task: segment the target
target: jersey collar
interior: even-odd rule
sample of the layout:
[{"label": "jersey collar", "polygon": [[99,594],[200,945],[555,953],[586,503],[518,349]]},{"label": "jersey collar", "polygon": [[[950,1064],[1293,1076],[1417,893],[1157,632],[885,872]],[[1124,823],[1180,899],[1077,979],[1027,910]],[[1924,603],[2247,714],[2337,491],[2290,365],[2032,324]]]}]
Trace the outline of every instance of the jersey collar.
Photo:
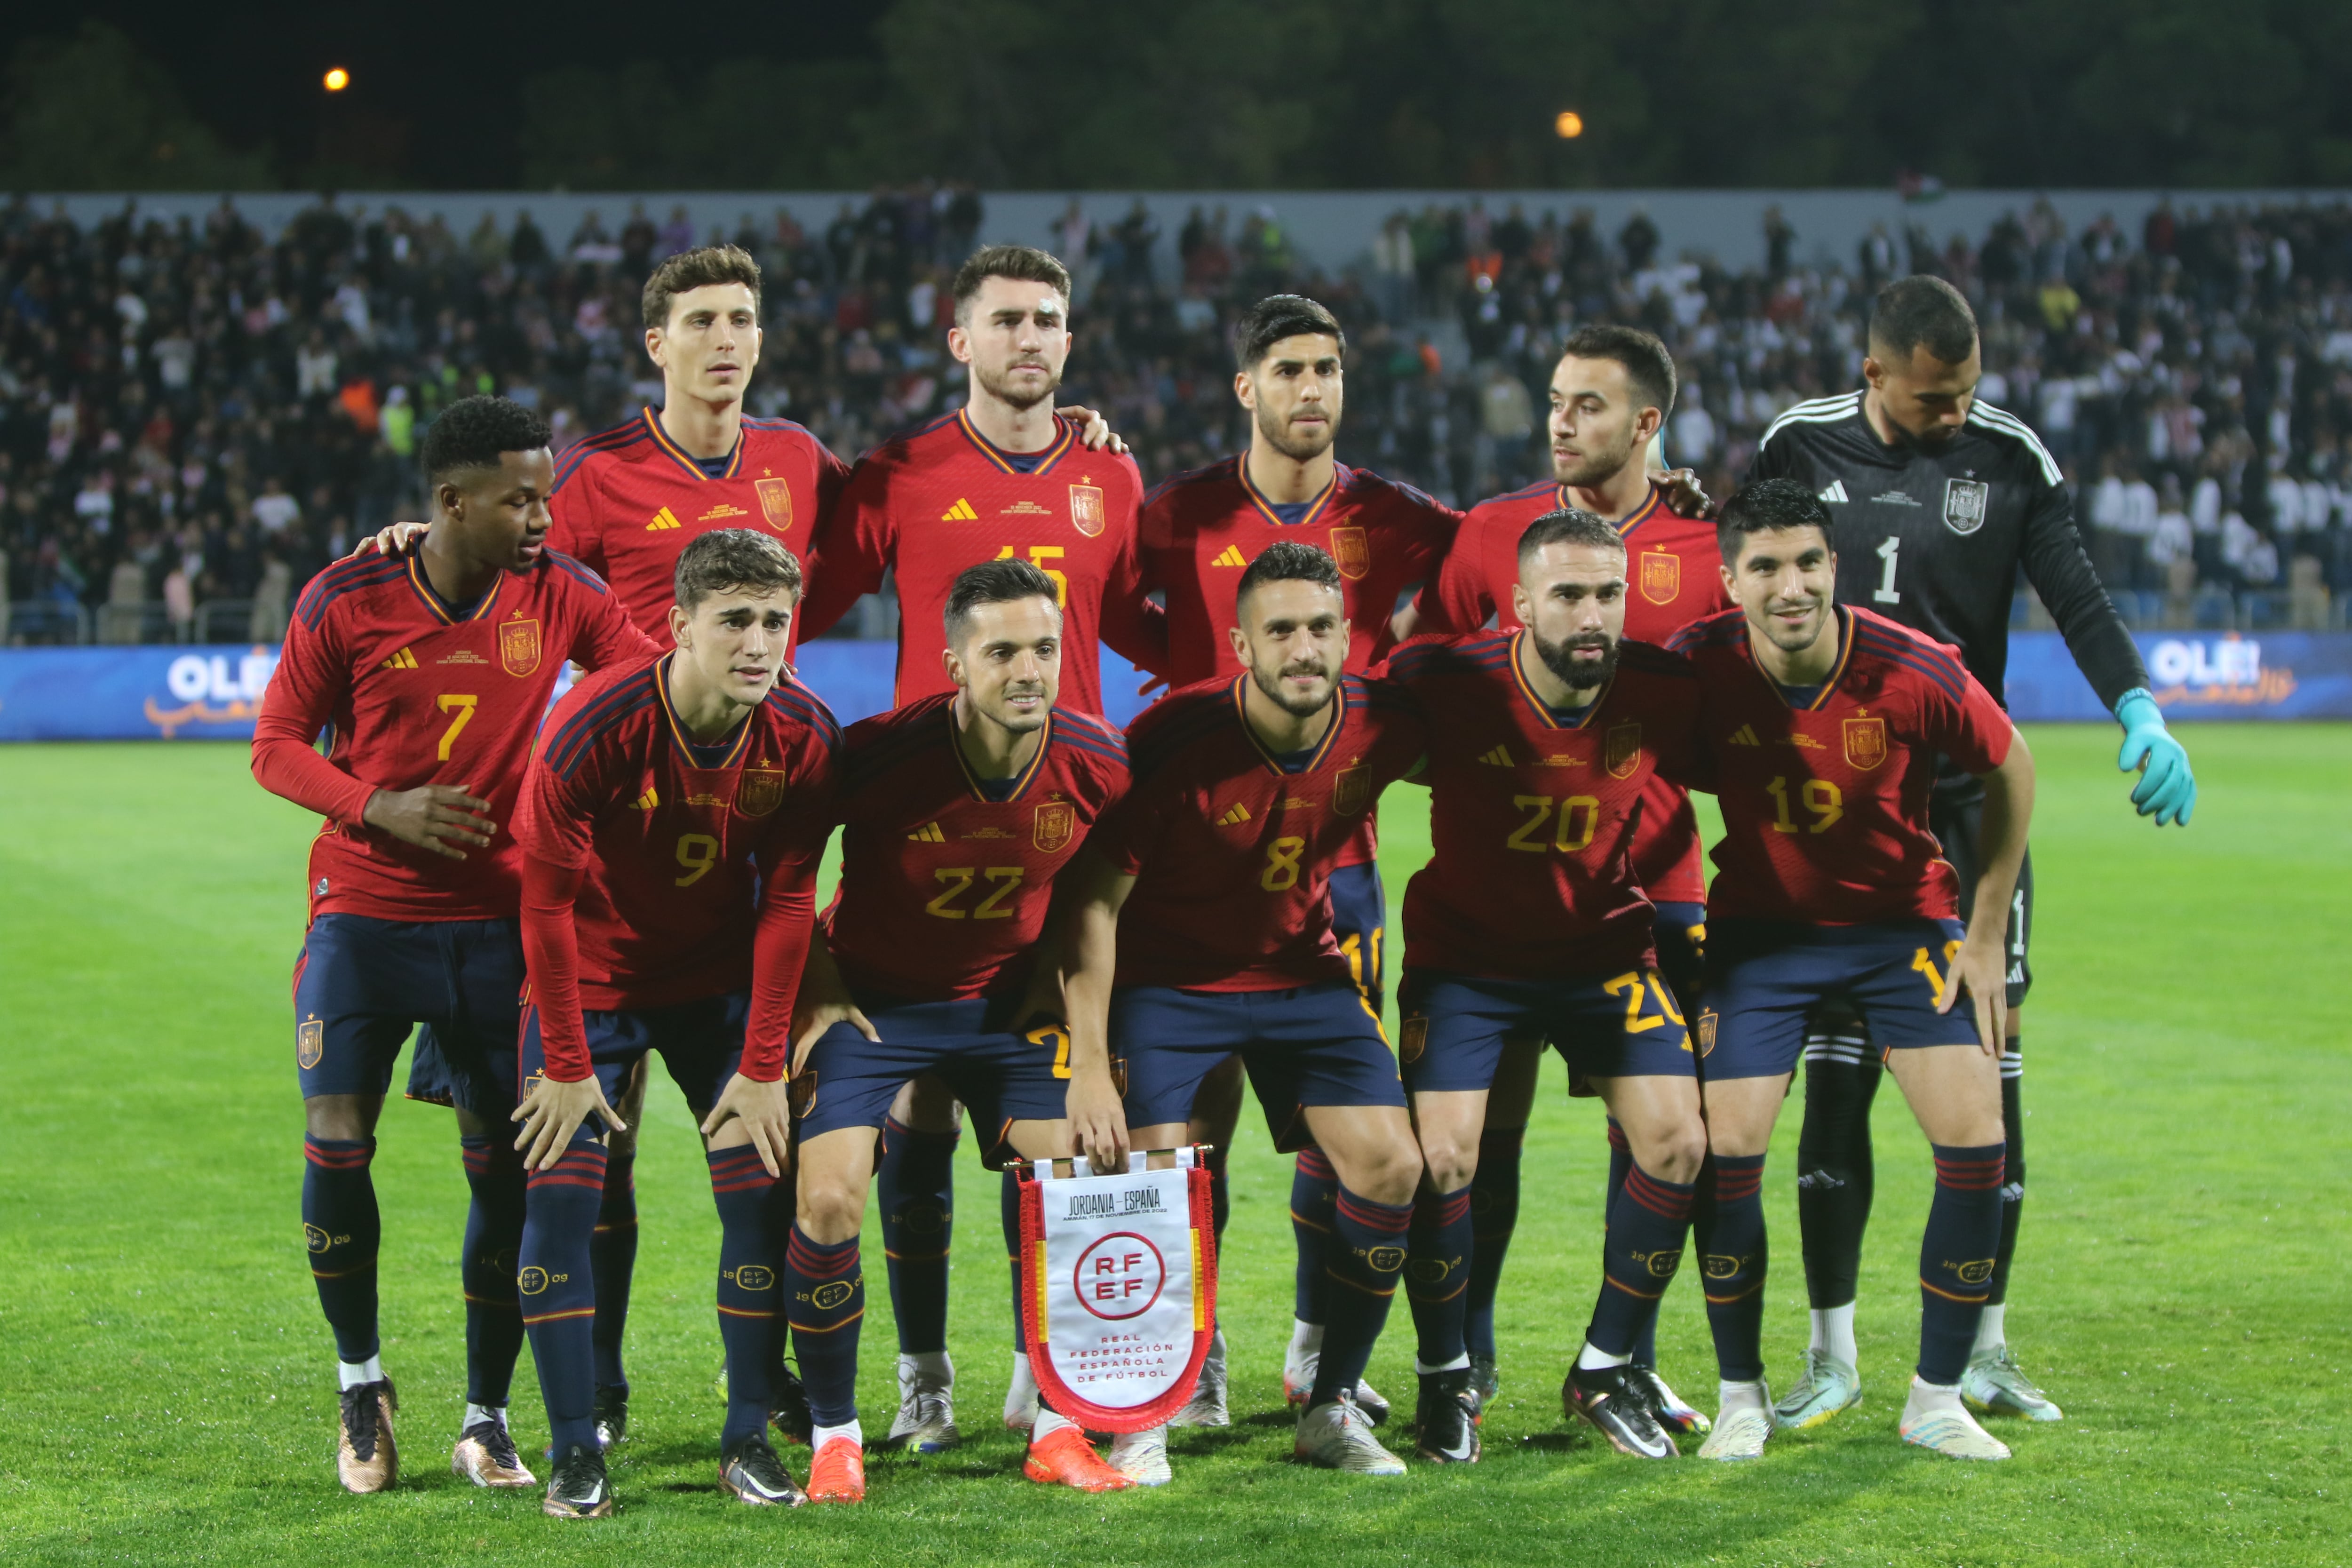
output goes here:
[{"label": "jersey collar", "polygon": [[655,687],[672,738],[685,764],[690,768],[720,771],[736,766],[740,762],[747,747],[756,710],[747,713],[734,729],[732,737],[711,742],[705,749],[725,746],[724,757],[715,764],[706,764],[698,759],[696,743],[680,720],[669,689],[670,672],[676,651],[663,657],[655,667]]},{"label": "jersey collar", "polygon": [[[642,409],[643,421],[654,443],[696,479],[704,480],[714,477],[706,472],[698,461],[667,435],[654,409],[648,406]],[[716,478],[730,479],[738,477],[741,468],[745,443],[740,426],[738,439],[729,455],[726,468]]]},{"label": "jersey collar", "polygon": [[943,717],[948,731],[949,746],[972,799],[982,804],[1007,805],[1020,801],[1044,769],[1052,741],[1055,716],[1049,710],[1046,725],[1040,732],[1039,743],[1031,761],[1017,776],[1010,792],[1000,800],[990,796],[962,752],[954,714],[953,700],[942,706]]},{"label": "jersey collar", "polygon": [[[1056,464],[1076,440],[1076,431],[1071,422],[1056,416],[1057,437],[1042,455],[1006,453],[981,434],[971,421],[967,407],[957,410],[958,426],[981,455],[1000,470],[1006,473],[1026,473],[1032,477],[1044,476]],[[1034,466],[1024,470],[1013,459],[1033,458],[1037,457]]]},{"label": "jersey collar", "polygon": [[446,604],[432,587],[424,569],[420,555],[412,553],[407,559],[407,568],[411,584],[428,611],[443,625],[454,625],[467,621],[478,621],[489,617],[495,609],[506,574],[502,572],[476,606],[461,616]]},{"label": "jersey collar", "polygon": [[1519,658],[1523,640],[1531,634],[1523,626],[1512,632],[1510,647],[1510,668],[1514,683],[1530,711],[1547,728],[1557,730],[1583,730],[1604,704],[1613,685],[1613,678],[1596,693],[1592,701],[1571,711],[1574,716],[1564,721],[1536,692],[1528,679]]},{"label": "jersey collar", "polygon": [[1277,754],[1269,751],[1249,724],[1244,703],[1246,687],[1252,677],[1245,671],[1235,678],[1228,689],[1234,717],[1247,740],[1270,771],[1281,778],[1311,774],[1322,766],[1335,746],[1349,717],[1349,702],[1345,675],[1335,684],[1332,716],[1322,739],[1317,744],[1307,765],[1295,775],[1285,770]]},{"label": "jersey collar", "polygon": [[1236,469],[1241,484],[1252,506],[1267,524],[1277,527],[1307,527],[1323,521],[1338,492],[1342,470],[1335,460],[1333,477],[1319,492],[1307,503],[1307,509],[1297,524],[1286,524],[1276,509],[1276,504],[1269,500],[1249,477],[1247,455],[1245,451],[1236,460]]},{"label": "jersey collar", "polygon": [[[1654,482],[1649,488],[1646,497],[1630,514],[1612,524],[1622,537],[1629,537],[1638,526],[1664,508],[1664,494]],[[1567,485],[1560,483],[1554,488],[1558,510],[1572,510],[1576,507]]]},{"label": "jersey collar", "polygon": [[[1819,711],[1824,709],[1840,684],[1850,664],[1854,644],[1850,613],[1843,605],[1832,605],[1840,640],[1839,653],[1832,670],[1822,682],[1813,700],[1801,710]],[[1742,645],[1757,674],[1780,700],[1790,706],[1786,690],[1756,660],[1753,638],[1751,634],[1743,637]]]}]

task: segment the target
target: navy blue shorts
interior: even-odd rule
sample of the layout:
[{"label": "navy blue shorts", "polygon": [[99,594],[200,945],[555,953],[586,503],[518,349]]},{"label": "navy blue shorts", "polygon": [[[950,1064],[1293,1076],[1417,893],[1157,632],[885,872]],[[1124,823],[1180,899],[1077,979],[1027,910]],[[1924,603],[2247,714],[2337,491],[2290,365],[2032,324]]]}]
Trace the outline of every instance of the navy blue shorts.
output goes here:
[{"label": "navy blue shorts", "polygon": [[1695,1077],[1696,1066],[1685,1021],[1669,989],[1655,971],[1630,970],[1618,976],[1539,981],[1493,979],[1408,968],[1402,985],[1399,1049],[1404,1085],[1409,1093],[1490,1089],[1507,1037],[1544,1037],[1567,1061],[1573,1079],[1646,1076]]},{"label": "navy blue shorts", "polygon": [[293,975],[298,1068],[303,1096],[386,1094],[399,1051],[415,1026],[426,1025],[436,1037],[436,1075],[444,1091],[436,1098],[488,1120],[503,1120],[515,1105],[517,1029],[525,968],[518,920],[402,922],[348,913],[326,913],[312,921]]},{"label": "navy blue shorts", "polygon": [[1336,868],[1329,875],[1328,900],[1335,935],[1350,965],[1352,979],[1364,993],[1376,1015],[1384,1008],[1384,944],[1387,905],[1377,863]]},{"label": "navy blue shorts", "polygon": [[1792,1071],[1801,1056],[1808,1016],[1826,1003],[1842,1003],[1861,1016],[1878,1051],[1923,1047],[1979,1044],[1972,1009],[1965,996],[1944,1015],[1934,1010],[1938,993],[1965,932],[1958,921],[1923,919],[1855,926],[1822,926],[1747,920],[1718,920],[1709,927],[1706,1005],[1697,1028],[1701,1076],[1707,1080],[1777,1076]]},{"label": "navy blue shorts", "polygon": [[[698,1122],[708,1114],[740,1066],[751,1003],[749,989],[660,1007],[624,1011],[583,1011],[583,1028],[593,1070],[609,1102],[618,1099],[630,1068],[649,1052],[658,1051],[670,1076],[684,1095]],[[537,1005],[524,1009],[520,1056],[520,1098],[541,1077],[546,1065]],[[605,1131],[602,1117],[592,1113],[581,1129],[583,1135],[601,1138]]]},{"label": "navy blue shorts", "polygon": [[1706,906],[1698,902],[1664,901],[1654,903],[1654,943],[1659,972],[1686,1015],[1696,1010],[1703,992],[1706,932]]},{"label": "navy blue shorts", "polygon": [[1338,979],[1297,989],[1216,994],[1146,985],[1114,990],[1108,1024],[1115,1072],[1120,1075],[1130,1128],[1186,1121],[1202,1078],[1232,1054],[1241,1056],[1278,1152],[1288,1152],[1312,1142],[1302,1113],[1306,1107],[1405,1106],[1402,1082],[1377,1016],[1355,984]]},{"label": "navy blue shorts", "polygon": [[858,998],[860,1007],[882,1038],[877,1044],[845,1022],[820,1036],[793,1075],[793,1100],[801,1140],[847,1127],[880,1128],[900,1086],[919,1075],[936,1074],[971,1111],[974,1126],[986,1131],[983,1158],[996,1163],[1011,1122],[1025,1120],[1058,1121],[1065,1116],[1069,1077],[1067,1032],[1057,1025],[1014,1033],[1013,1014],[1020,996],[915,1002],[878,996]]}]

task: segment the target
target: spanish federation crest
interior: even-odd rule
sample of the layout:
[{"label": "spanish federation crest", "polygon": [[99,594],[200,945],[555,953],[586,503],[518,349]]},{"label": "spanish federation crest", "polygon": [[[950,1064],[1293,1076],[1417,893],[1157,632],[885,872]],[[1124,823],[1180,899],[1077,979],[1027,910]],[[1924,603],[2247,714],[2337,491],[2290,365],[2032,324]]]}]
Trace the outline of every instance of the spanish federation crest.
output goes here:
[{"label": "spanish federation crest", "polygon": [[506,621],[498,626],[498,643],[501,665],[508,674],[519,678],[532,675],[540,665],[541,656],[541,626],[537,619]]},{"label": "spanish federation crest", "polygon": [[1365,531],[1360,527],[1333,527],[1328,533],[1328,549],[1342,575],[1349,580],[1360,580],[1368,574],[1370,563],[1370,550]]},{"label": "spanish federation crest", "polygon": [[742,773],[736,795],[736,808],[746,816],[761,817],[772,813],[782,803],[786,794],[785,775],[782,771],[772,768],[746,768]]},{"label": "spanish federation crest", "polygon": [[1070,842],[1076,832],[1076,816],[1074,804],[1066,801],[1051,801],[1036,806],[1033,822],[1033,845],[1039,853],[1051,854],[1059,851]]},{"label": "spanish federation crest", "polygon": [[1639,722],[1625,722],[1612,726],[1606,732],[1604,740],[1604,760],[1607,772],[1613,777],[1621,779],[1630,777],[1637,769],[1641,758],[1642,732]]},{"label": "spanish federation crest", "polygon": [[311,1018],[302,1022],[298,1027],[298,1064],[301,1068],[308,1069],[317,1067],[323,1056],[323,1023],[320,1019]]},{"label": "spanish federation crest", "polygon": [[1081,483],[1068,485],[1069,510],[1072,522],[1082,534],[1091,538],[1101,534],[1106,525],[1107,514],[1104,490],[1100,487]]},{"label": "spanish federation crest", "polygon": [[770,477],[755,480],[755,489],[760,500],[764,520],[771,528],[779,533],[789,531],[793,522],[793,508],[789,484],[785,479]]},{"label": "spanish federation crest", "polygon": [[1888,750],[1885,721],[1879,717],[1846,718],[1842,724],[1845,757],[1850,765],[1863,771],[1874,770],[1885,762]]},{"label": "spanish federation crest", "polygon": [[1965,536],[1978,531],[1986,519],[1990,487],[1987,481],[1961,479],[1948,479],[1943,514],[1945,523],[1955,533]]},{"label": "spanish federation crest", "polygon": [[1701,1013],[1698,1021],[1697,1034],[1699,1056],[1703,1058],[1710,1054],[1715,1047],[1717,1039],[1718,1015],[1714,1009],[1708,1009]]},{"label": "spanish federation crest", "polygon": [[1372,794],[1371,773],[1368,765],[1359,759],[1339,769],[1334,784],[1332,796],[1332,808],[1337,815],[1350,816],[1360,815],[1370,804]]},{"label": "spanish federation crest", "polygon": [[1429,1020],[1424,1016],[1415,1016],[1402,1019],[1399,1038],[1400,1059],[1409,1065],[1418,1061],[1425,1050]]},{"label": "spanish federation crest", "polygon": [[1645,552],[1640,556],[1638,586],[1645,599],[1661,605],[1671,604],[1679,594],[1681,560],[1677,555],[1664,552]]}]

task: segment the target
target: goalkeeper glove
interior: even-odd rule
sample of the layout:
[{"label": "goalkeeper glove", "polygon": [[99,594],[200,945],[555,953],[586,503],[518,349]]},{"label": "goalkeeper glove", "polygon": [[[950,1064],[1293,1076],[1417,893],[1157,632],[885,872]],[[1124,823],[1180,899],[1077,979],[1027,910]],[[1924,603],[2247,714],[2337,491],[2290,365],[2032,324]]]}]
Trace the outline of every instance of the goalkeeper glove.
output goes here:
[{"label": "goalkeeper glove", "polygon": [[2186,826],[2196,804],[2196,784],[2185,749],[2169,734],[2157,703],[2146,689],[2133,689],[2117,700],[2113,712],[2126,731],[2116,763],[2120,772],[2141,771],[2142,776],[2132,791],[2131,800],[2142,816],[2153,816],[2158,826],[2169,822]]}]

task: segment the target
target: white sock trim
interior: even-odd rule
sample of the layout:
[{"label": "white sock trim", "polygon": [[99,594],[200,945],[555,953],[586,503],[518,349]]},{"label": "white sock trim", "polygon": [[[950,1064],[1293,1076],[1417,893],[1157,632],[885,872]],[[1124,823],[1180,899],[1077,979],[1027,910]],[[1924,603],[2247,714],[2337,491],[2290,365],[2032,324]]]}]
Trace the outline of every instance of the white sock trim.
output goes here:
[{"label": "white sock trim", "polygon": [[1739,1408],[1763,1409],[1768,1402],[1766,1384],[1762,1382],[1739,1382],[1719,1381],[1718,1388],[1719,1412],[1726,1416]]},{"label": "white sock trim", "polygon": [[1981,1353],[1998,1350],[2005,1344],[2004,1304],[1988,1304],[1982,1308],[1974,1347],[1975,1352]]},{"label": "white sock trim", "polygon": [[345,1390],[384,1379],[380,1355],[373,1355],[362,1363],[338,1362],[339,1389]]},{"label": "white sock trim", "polygon": [[1036,1418],[1030,1430],[1030,1441],[1034,1445],[1055,1431],[1076,1425],[1066,1417],[1041,1404]]},{"label": "white sock trim", "polygon": [[1295,1319],[1293,1331],[1288,1348],[1294,1358],[1308,1354],[1318,1354],[1324,1339],[1326,1326]]},{"label": "white sock trim", "polygon": [[1842,1306],[1826,1309],[1815,1309],[1811,1311],[1811,1350],[1826,1352],[1848,1366],[1858,1366],[1858,1352],[1854,1334],[1855,1303],[1850,1301]]},{"label": "white sock trim", "polygon": [[953,1367],[948,1351],[942,1351],[929,1352],[899,1352],[898,1363],[901,1375],[927,1375],[931,1381],[952,1384]]},{"label": "white sock trim", "polygon": [[1601,1351],[1587,1340],[1574,1363],[1578,1369],[1595,1370],[1631,1364],[1632,1354],[1612,1354]]},{"label": "white sock trim", "polygon": [[854,1417],[849,1423],[835,1426],[815,1426],[812,1435],[812,1453],[820,1452],[827,1443],[836,1437],[846,1437],[862,1449],[864,1441],[861,1423]]},{"label": "white sock trim", "polygon": [[467,1403],[461,1426],[461,1431],[485,1421],[493,1423],[502,1429],[508,1426],[508,1407],[504,1405],[491,1406]]},{"label": "white sock trim", "polygon": [[1417,1375],[1430,1375],[1442,1373],[1467,1369],[1471,1363],[1466,1351],[1447,1363],[1433,1366],[1423,1363],[1416,1357],[1413,1367]]}]

